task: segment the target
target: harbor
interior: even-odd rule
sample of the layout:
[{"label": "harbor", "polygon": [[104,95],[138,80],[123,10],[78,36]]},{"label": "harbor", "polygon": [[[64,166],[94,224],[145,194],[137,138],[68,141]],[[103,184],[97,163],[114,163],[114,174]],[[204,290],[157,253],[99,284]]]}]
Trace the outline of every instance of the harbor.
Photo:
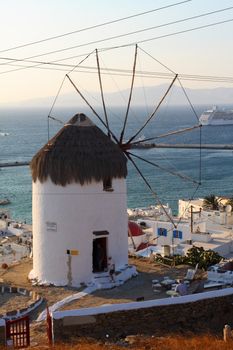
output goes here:
[{"label": "harbor", "polygon": [[[216,150],[233,150],[233,144],[225,144],[227,145],[221,144],[179,144],[159,143],[141,143],[139,144],[135,144],[130,148],[141,149],[157,148],[178,149],[197,149]],[[1,163],[0,165],[1,167]]]},{"label": "harbor", "polygon": [[[153,148],[170,149],[195,149],[216,150],[233,150],[233,144],[224,144],[226,145],[220,144],[176,144],[160,143],[154,144],[156,143],[142,143],[138,144],[136,143],[132,145],[131,146],[132,149],[149,149]],[[10,162],[3,162],[5,163],[0,162],[0,168],[27,166],[31,163],[28,161],[14,161]]]}]

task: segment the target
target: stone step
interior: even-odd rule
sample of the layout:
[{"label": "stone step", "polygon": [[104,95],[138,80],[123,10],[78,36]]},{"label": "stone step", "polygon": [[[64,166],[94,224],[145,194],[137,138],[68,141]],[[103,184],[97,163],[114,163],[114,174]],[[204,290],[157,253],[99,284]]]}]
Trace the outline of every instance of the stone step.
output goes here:
[{"label": "stone step", "polygon": [[100,289],[111,289],[118,286],[122,285],[124,283],[121,281],[117,281],[115,282],[110,282],[100,283],[96,283],[97,288]]},{"label": "stone step", "polygon": [[124,266],[120,269],[116,271],[116,273],[114,277],[115,281],[113,282],[112,282],[108,272],[103,272],[94,274],[91,283],[99,289],[110,289],[121,285],[127,280],[132,277],[137,275],[137,272],[134,266],[130,266],[126,265],[127,266]]},{"label": "stone step", "polygon": [[109,274],[107,273],[101,273],[100,274],[96,274],[95,273],[94,278],[97,279],[105,277],[109,277]]}]

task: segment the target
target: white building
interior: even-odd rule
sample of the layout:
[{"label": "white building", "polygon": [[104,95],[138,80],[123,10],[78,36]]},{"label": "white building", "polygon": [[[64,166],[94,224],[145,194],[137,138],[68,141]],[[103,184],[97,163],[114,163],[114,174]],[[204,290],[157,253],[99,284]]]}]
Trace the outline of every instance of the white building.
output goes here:
[{"label": "white building", "polygon": [[[153,236],[157,241],[156,243],[159,245],[166,245],[184,243],[189,243],[192,239],[192,235],[190,227],[190,222],[187,220],[180,220],[174,217],[173,218],[173,223],[170,221],[146,219],[136,221],[140,224],[142,222],[146,224],[146,226],[152,228]],[[205,221],[197,221],[193,227],[194,232],[205,232]],[[176,228],[173,226],[176,225]]]},{"label": "white building", "polygon": [[10,215],[10,213],[6,210],[1,208],[0,211],[0,238],[6,231],[7,233],[8,227],[8,223],[10,220],[9,221]]},{"label": "white building", "polygon": [[37,279],[39,283],[48,283],[56,285],[67,285],[78,286],[82,283],[89,283],[94,276],[107,270],[107,259],[111,256],[116,265],[116,270],[121,269],[128,264],[128,226],[126,200],[126,184],[125,180],[127,173],[126,158],[118,146],[83,114],[77,114],[35,155],[31,163],[33,182],[33,270],[30,274],[31,278]]},{"label": "white building", "polygon": [[[225,258],[233,257],[233,235],[232,224],[228,224],[232,221],[232,213],[230,206],[226,206],[224,210],[220,211],[206,210],[202,210],[203,206],[203,199],[196,199],[191,201],[179,200],[179,212],[180,218],[172,217],[173,222],[149,218],[138,219],[137,222],[139,223],[143,222],[147,227],[151,228],[152,234],[151,243],[157,243],[156,249],[160,254],[165,255],[176,254],[185,255],[186,251],[193,246],[202,247],[206,250],[212,250],[218,253]],[[191,212],[191,204],[192,206],[192,215]]]},{"label": "white building", "polygon": [[233,225],[233,215],[231,206],[226,205],[227,200],[222,198],[221,202],[222,206],[220,210],[203,209],[204,198],[199,198],[198,199],[188,200],[183,199],[179,200],[178,207],[178,216],[184,218],[191,218],[191,215],[193,215],[193,219],[200,218],[205,219],[207,224],[207,228],[213,224],[228,225]]}]

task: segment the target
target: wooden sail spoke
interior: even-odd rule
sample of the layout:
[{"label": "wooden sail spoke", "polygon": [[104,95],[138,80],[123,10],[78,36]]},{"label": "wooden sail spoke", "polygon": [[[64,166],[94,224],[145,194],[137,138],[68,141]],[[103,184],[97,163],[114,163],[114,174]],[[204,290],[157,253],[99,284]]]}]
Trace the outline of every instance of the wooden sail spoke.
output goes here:
[{"label": "wooden sail spoke", "polygon": [[97,48],[96,51],[96,57],[98,73],[99,82],[101,94],[102,103],[105,117],[105,121],[108,133],[109,138],[111,135],[109,127],[109,123],[107,114],[105,102],[104,97],[102,81],[101,77],[100,66],[98,52]]},{"label": "wooden sail spoke", "polygon": [[160,199],[158,195],[152,188],[150,184],[141,171],[135,162],[132,158],[130,153],[127,152],[125,153],[127,157],[131,162],[135,168],[138,173],[141,177],[146,185],[161,207],[167,217],[172,224],[173,224],[174,228],[176,228],[176,225],[172,217],[167,211]]},{"label": "wooden sail spoke", "polygon": [[134,83],[135,77],[136,66],[137,58],[137,44],[135,47],[135,52],[133,68],[131,84],[130,92],[128,102],[125,118],[123,127],[120,138],[120,144],[122,143],[124,136],[124,134],[127,122],[129,112],[132,96]]},{"label": "wooden sail spoke", "polygon": [[139,130],[129,139],[128,143],[131,143],[141,132],[151,120],[154,116],[160,107],[166,97],[174,84],[178,76],[178,74],[176,74],[174,78],[168,88],[164,95],[161,99],[156,107],[149,117]]},{"label": "wooden sail spoke", "polygon": [[97,117],[107,130],[116,142],[118,144],[119,142],[117,138],[114,134],[108,127],[106,123],[104,121],[95,110],[88,101],[78,88],[74,83],[70,77],[68,76],[70,75],[66,75],[70,82],[73,86],[80,96],[92,111],[96,117]]},{"label": "wooden sail spoke", "polygon": [[165,171],[173,175],[182,179],[182,180],[189,181],[195,184],[199,184],[199,182],[195,180],[190,177],[171,170],[164,167],[148,160],[130,152],[128,152],[130,155],[144,162],[160,169],[161,170]]},{"label": "wooden sail spoke", "polygon": [[149,141],[166,137],[183,133],[188,132],[201,127],[201,125],[199,124],[191,127],[178,130],[174,131],[159,135],[143,139],[144,140],[140,140],[132,142],[131,141],[131,145],[143,143]]}]

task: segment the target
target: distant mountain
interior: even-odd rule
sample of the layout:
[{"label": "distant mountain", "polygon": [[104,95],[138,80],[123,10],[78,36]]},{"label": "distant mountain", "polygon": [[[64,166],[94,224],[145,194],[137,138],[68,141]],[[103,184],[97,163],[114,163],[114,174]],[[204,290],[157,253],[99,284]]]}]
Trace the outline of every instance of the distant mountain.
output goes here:
[{"label": "distant mountain", "polygon": [[[186,88],[185,90],[192,104],[197,105],[233,105],[233,88],[221,87],[222,88],[204,89],[194,89]],[[166,91],[168,85],[164,85],[145,87],[138,87],[134,88],[132,100],[132,105],[137,106],[149,105],[153,105],[157,103]],[[129,89],[118,92],[110,93],[105,93],[106,106],[119,106],[126,105],[129,94]],[[183,105],[187,104],[187,100],[182,89],[178,86],[174,86],[167,97],[167,100],[170,105]],[[49,108],[53,104],[54,97],[50,96],[51,97],[45,97],[23,101],[16,104],[23,107],[31,107],[36,106]],[[60,95],[57,102],[57,106],[69,107],[78,106],[80,102],[80,98],[78,97],[76,92],[67,94]],[[100,101],[99,104],[101,104],[100,92],[90,92],[88,96],[84,94],[93,106],[97,104],[96,101]]]}]

